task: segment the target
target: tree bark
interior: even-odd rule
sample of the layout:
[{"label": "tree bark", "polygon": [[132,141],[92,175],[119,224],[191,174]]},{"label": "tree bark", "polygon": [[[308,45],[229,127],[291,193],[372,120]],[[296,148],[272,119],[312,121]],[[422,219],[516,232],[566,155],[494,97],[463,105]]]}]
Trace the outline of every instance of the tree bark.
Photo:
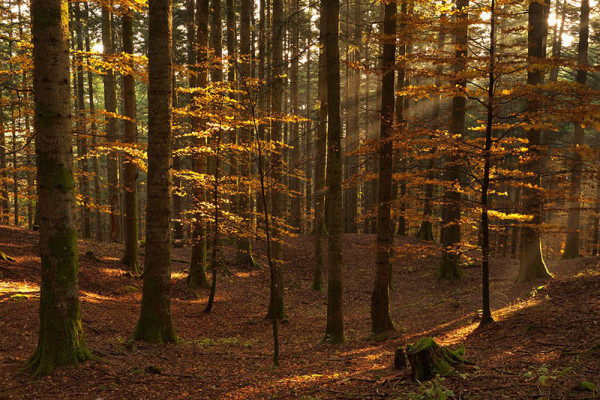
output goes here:
[{"label": "tree bark", "polygon": [[371,303],[371,311],[372,333],[377,334],[395,329],[394,328],[389,311],[389,289],[394,240],[391,214],[393,161],[395,85],[395,65],[397,4],[393,1],[385,4],[384,19],[382,69],[381,128],[380,131],[378,181],[377,236],[376,268],[375,281]]},{"label": "tree bark", "polygon": [[[109,69],[105,74],[103,79],[104,83],[104,95],[105,109],[108,114],[105,118],[107,122],[106,129],[106,139],[107,145],[110,149],[107,155],[107,162],[108,194],[110,226],[110,239],[113,243],[118,241],[118,224],[117,220],[118,196],[118,157],[116,153],[113,149],[114,143],[117,139],[118,131],[118,121],[114,116],[117,111],[117,100],[115,78],[113,70]],[[108,7],[104,6],[102,9],[102,42],[105,56],[110,56],[113,52],[113,35],[112,16]]]},{"label": "tree bark", "polygon": [[[580,247],[580,205],[581,187],[583,164],[583,159],[581,151],[585,140],[585,126],[577,122],[574,126],[574,134],[572,162],[571,170],[570,199],[571,203],[568,214],[567,235],[562,259],[570,259],[580,257],[579,245]],[[578,53],[576,81],[580,85],[585,86],[587,82],[587,73],[585,69],[588,64],[589,32],[589,19],[590,9],[589,0],[581,0]]]},{"label": "tree bark", "polygon": [[[460,256],[459,249],[461,237],[460,227],[461,211],[461,195],[459,191],[448,188],[444,194],[444,202],[442,208],[442,229],[441,240],[443,248],[441,262],[436,274],[438,278],[455,279],[463,277],[459,262]],[[458,31],[455,35],[455,74],[459,76],[457,85],[464,91],[466,87],[466,79],[459,75],[466,69],[467,59],[468,15],[469,0],[456,0],[458,22],[459,26]],[[453,96],[451,113],[450,132],[454,135],[463,135],[465,129],[466,99],[464,95]],[[453,185],[460,185],[461,159],[459,155],[453,153],[448,155],[446,162],[448,171],[446,177]]]},{"label": "tree bark", "polygon": [[[521,228],[519,273],[517,279],[517,283],[527,282],[537,278],[547,279],[551,277],[543,258],[541,247],[540,229],[541,219],[541,195],[538,189],[541,184],[542,161],[540,157],[541,133],[540,128],[532,128],[527,131],[529,146],[527,161],[523,167],[524,171],[534,176],[525,180],[522,194],[524,212],[532,216],[532,220],[526,225]],[[534,65],[545,59],[545,51],[548,26],[547,21],[547,0],[539,1],[530,0],[529,7],[528,60],[529,65],[527,77],[527,83],[534,92],[544,83],[544,70]],[[540,106],[534,98],[528,102],[529,113],[534,115],[540,111]]]},{"label": "tree bark", "polygon": [[87,349],[81,324],[78,285],[77,231],[75,220],[75,181],[73,173],[73,163],[71,121],[71,96],[69,84],[69,54],[68,5],[66,0],[33,0],[31,7],[33,44],[33,57],[37,182],[39,230],[39,245],[42,269],[40,308],[40,325],[37,348],[27,365],[38,375],[47,375],[57,367],[87,361],[91,356]]},{"label": "tree bark", "polygon": [[172,87],[171,81],[172,71],[172,17],[171,0],[149,0],[148,63],[149,67],[148,100],[148,172],[147,195],[147,225],[146,246],[141,311],[133,339],[156,343],[176,342],[176,337],[171,317],[170,305],[171,255],[171,178],[170,171],[172,155],[172,99],[171,95]]},{"label": "tree bark", "polygon": [[343,318],[343,273],[342,250],[342,231],[343,215],[339,211],[342,207],[342,178],[343,150],[341,146],[340,89],[339,21],[339,0],[322,0],[323,14],[325,19],[323,26],[325,30],[324,40],[326,67],[328,120],[327,129],[328,140],[327,147],[327,179],[326,210],[327,226],[329,235],[328,248],[327,323],[325,336],[327,341],[333,343],[340,343],[344,341]]},{"label": "tree bark", "polygon": [[[137,137],[135,80],[133,74],[127,74],[123,76],[124,94],[124,110],[125,118],[124,141],[129,147],[129,151],[124,154],[124,181],[125,203],[125,252],[122,260],[134,274],[140,274],[140,269],[138,263],[138,229],[137,200],[137,178],[138,174],[135,161],[134,151],[136,147]],[[123,49],[124,53],[132,56],[134,51],[133,44],[133,14],[132,10],[124,10],[124,14],[122,17],[122,31]],[[133,62],[130,62],[130,67],[133,71]]]},{"label": "tree bark", "polygon": [[[283,273],[282,269],[283,259],[282,243],[283,229],[278,219],[283,218],[284,199],[280,187],[283,183],[283,163],[282,154],[277,150],[270,155],[271,167],[271,194],[272,248],[273,265],[270,301],[267,315],[268,319],[276,318],[282,320],[286,318],[283,297]],[[273,19],[272,28],[272,62],[271,66],[273,70],[271,92],[271,107],[274,118],[271,124],[271,142],[283,142],[281,114],[283,110],[283,80],[282,76],[283,66],[283,47],[284,27],[283,0],[273,0],[272,15]]]}]

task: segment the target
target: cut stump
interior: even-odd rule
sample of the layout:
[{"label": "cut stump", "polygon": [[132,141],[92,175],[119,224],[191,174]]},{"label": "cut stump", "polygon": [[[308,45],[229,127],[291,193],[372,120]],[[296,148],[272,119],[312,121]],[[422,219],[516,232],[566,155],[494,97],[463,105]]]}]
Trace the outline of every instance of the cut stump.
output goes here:
[{"label": "cut stump", "polygon": [[410,363],[412,372],[412,381],[424,381],[432,379],[437,375],[445,377],[451,375],[454,371],[454,366],[461,364],[473,364],[463,358],[465,350],[462,345],[456,350],[452,350],[448,348],[439,346],[431,337],[426,337],[421,339],[413,345],[407,345],[406,354]]}]

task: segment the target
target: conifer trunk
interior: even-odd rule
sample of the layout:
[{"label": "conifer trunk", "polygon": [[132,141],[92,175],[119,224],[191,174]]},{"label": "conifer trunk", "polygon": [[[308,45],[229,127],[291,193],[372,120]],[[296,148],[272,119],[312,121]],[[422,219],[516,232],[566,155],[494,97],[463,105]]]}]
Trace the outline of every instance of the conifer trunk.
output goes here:
[{"label": "conifer trunk", "polygon": [[[328,113],[327,104],[327,93],[326,62],[324,49],[322,45],[319,51],[318,88],[319,110],[318,124],[316,129],[317,135],[315,165],[315,203],[314,210],[315,214],[314,233],[315,257],[315,267],[312,288],[314,290],[321,291],[323,287],[323,276],[324,262],[323,245],[322,243],[325,230],[325,194],[327,151],[327,117]],[[325,19],[323,15],[323,8],[321,5],[320,30],[320,40],[321,44],[325,43],[325,30],[324,25]]]},{"label": "conifer trunk", "polygon": [[141,311],[137,326],[132,338],[153,343],[177,342],[170,312],[171,250],[171,178],[170,171],[172,155],[172,99],[171,95],[172,87],[171,81],[172,71],[172,17],[171,0],[149,0],[148,64],[149,68],[148,95],[148,163],[146,245]]},{"label": "conifer trunk", "polygon": [[[459,262],[460,256],[459,249],[461,234],[460,229],[461,207],[461,193],[448,188],[444,194],[444,200],[442,212],[442,229],[441,240],[443,248],[441,262],[436,274],[437,278],[455,279],[463,277]],[[458,11],[457,16],[459,26],[458,31],[455,35],[455,74],[460,74],[466,69],[467,59],[468,15],[469,0],[455,0]],[[465,128],[466,99],[464,95],[453,96],[450,126],[450,134],[463,136]],[[458,154],[452,153],[447,156],[447,172],[446,179],[456,185],[460,183],[461,168],[460,164],[461,159]],[[466,78],[460,77],[457,84],[462,90],[466,90]]]},{"label": "conifer trunk", "polygon": [[[281,320],[286,318],[283,299],[283,273],[282,269],[283,259],[282,243],[283,229],[278,219],[283,218],[284,200],[279,186],[283,184],[283,162],[282,155],[278,150],[270,154],[271,168],[271,177],[272,187],[271,191],[272,247],[273,264],[270,301],[267,315],[268,319],[276,318]],[[271,142],[283,142],[281,115],[283,111],[283,80],[282,76],[283,66],[283,47],[284,27],[283,0],[273,0],[272,15],[273,19],[272,28],[272,62],[271,66],[273,70],[271,93],[271,106],[272,112],[275,117],[271,124]]]},{"label": "conifer trunk", "polygon": [[372,295],[371,306],[371,312],[372,332],[376,334],[394,329],[389,312],[389,289],[394,239],[391,214],[393,159],[394,130],[395,76],[396,24],[397,4],[393,1],[385,4],[383,42],[382,73],[381,123],[379,149],[377,227],[377,243],[375,283]]},{"label": "conifer trunk", "polygon": [[[124,123],[125,127],[124,132],[124,141],[130,147],[128,152],[124,154],[124,175],[125,219],[125,249],[123,261],[134,274],[140,274],[140,269],[138,263],[138,229],[137,200],[137,178],[138,174],[133,153],[137,141],[136,108],[135,80],[133,74],[127,74],[123,76],[124,96],[124,112],[126,119]],[[132,10],[124,10],[124,14],[122,17],[122,32],[123,50],[126,54],[133,55],[133,14]],[[133,71],[133,63],[129,63]]]},{"label": "conifer trunk", "polygon": [[332,343],[340,343],[344,341],[343,318],[343,273],[342,250],[342,233],[343,215],[340,211],[342,207],[342,178],[343,150],[341,144],[340,91],[339,19],[340,0],[322,0],[323,15],[325,19],[323,26],[325,30],[324,40],[326,67],[328,120],[327,129],[327,183],[326,206],[327,229],[329,234],[328,249],[327,322],[325,338]]},{"label": "conifer trunk", "polygon": [[[541,184],[542,161],[540,157],[541,133],[540,128],[532,128],[527,130],[528,148],[528,158],[523,167],[524,172],[532,174],[531,178],[525,179],[522,191],[524,213],[529,215],[533,218],[525,226],[521,227],[519,272],[517,279],[517,283],[527,282],[537,278],[551,278],[542,255],[540,232],[541,216],[541,195],[538,189]],[[544,70],[534,65],[545,59],[545,46],[548,26],[547,21],[546,4],[548,0],[544,0],[540,2],[531,0],[529,4],[528,60],[529,66],[527,77],[527,84],[534,88],[543,84],[544,80]],[[540,112],[540,105],[534,100],[529,100],[528,109],[534,116],[536,112]]]},{"label": "conifer trunk", "polygon": [[[117,220],[118,196],[118,157],[115,151],[112,150],[114,143],[117,139],[118,127],[118,120],[112,116],[117,112],[117,100],[115,79],[114,72],[109,69],[105,74],[103,78],[104,84],[104,93],[105,111],[110,114],[104,117],[107,121],[106,130],[106,138],[107,144],[110,148],[107,157],[107,176],[110,228],[110,241],[114,242],[118,242],[118,224]],[[110,56],[113,52],[113,34],[112,17],[111,12],[108,7],[102,6],[102,42],[105,56]]]},{"label": "conifer trunk", "polygon": [[88,360],[91,356],[87,349],[81,324],[78,291],[78,266],[77,233],[75,219],[75,181],[73,173],[73,164],[71,120],[71,96],[69,84],[69,55],[68,6],[66,0],[33,0],[31,7],[33,44],[35,124],[39,235],[39,245],[42,269],[40,304],[40,324],[37,348],[27,365],[38,375],[50,374],[55,368]]},{"label": "conifer trunk", "polygon": [[[194,216],[192,238],[192,251],[188,279],[188,287],[192,290],[198,288],[208,288],[209,286],[206,274],[206,226],[199,208],[206,199],[206,195],[205,190],[196,182],[193,193],[194,201],[194,206],[197,210]],[[197,54],[196,61],[199,66],[196,72],[196,84],[198,88],[206,88],[208,81],[207,53],[208,47],[208,32],[209,0],[197,0],[196,9],[196,21],[197,27],[196,38]],[[207,173],[207,161],[206,156],[197,151],[194,155],[192,161],[194,172],[201,174]],[[199,132],[204,130],[207,122],[195,116],[192,120],[192,128],[194,132]],[[195,147],[206,146],[206,140],[195,135],[194,142]],[[197,106],[193,105],[192,110],[197,111]]]},{"label": "conifer trunk", "polygon": [[[570,259],[580,257],[579,247],[580,243],[580,206],[581,186],[583,163],[583,159],[581,151],[585,140],[585,126],[577,122],[574,127],[573,156],[571,170],[570,199],[571,203],[568,215],[567,235],[562,259]],[[583,86],[587,84],[587,73],[585,69],[588,63],[589,18],[590,10],[589,0],[581,0],[578,52],[578,57],[577,64],[579,68],[576,74],[576,82]]]}]

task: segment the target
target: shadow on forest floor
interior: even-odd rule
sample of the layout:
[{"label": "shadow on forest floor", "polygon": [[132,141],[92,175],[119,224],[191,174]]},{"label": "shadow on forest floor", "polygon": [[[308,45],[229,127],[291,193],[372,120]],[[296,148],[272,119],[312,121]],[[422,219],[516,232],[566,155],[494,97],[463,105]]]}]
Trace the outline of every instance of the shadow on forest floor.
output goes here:
[{"label": "shadow on forest floor", "polygon": [[[23,229],[0,226],[0,250],[15,258],[15,262],[0,262],[0,398],[82,398],[103,399],[174,398],[241,399],[283,398],[296,399],[357,398],[408,398],[410,392],[424,396],[427,385],[420,387],[407,381],[407,373],[391,369],[394,350],[427,334],[445,346],[466,343],[467,357],[478,365],[437,383],[463,399],[599,398],[597,393],[575,390],[584,381],[600,386],[600,354],[587,350],[600,343],[600,272],[597,258],[549,262],[556,279],[515,286],[516,260],[499,258],[492,261],[492,306],[496,323],[477,331],[476,313],[480,304],[480,267],[468,268],[462,281],[438,281],[433,278],[438,258],[418,250],[422,243],[413,239],[398,239],[404,253],[395,264],[390,308],[398,331],[382,343],[369,336],[371,283],[374,265],[374,235],[346,235],[344,239],[346,344],[334,347],[322,343],[326,317],[326,294],[309,290],[312,280],[312,240],[308,235],[291,238],[286,254],[285,279],[285,300],[290,323],[281,326],[281,368],[271,366],[271,325],[263,319],[268,303],[268,270],[248,271],[229,266],[228,274],[219,274],[216,301],[212,315],[203,314],[208,292],[191,293],[186,289],[184,260],[189,259],[189,248],[174,249],[173,277],[172,313],[181,344],[157,347],[138,342],[129,347],[124,343],[135,327],[140,305],[142,281],[128,276],[119,261],[123,246],[80,241],[80,291],[83,323],[88,345],[97,358],[76,368],[66,368],[35,382],[18,372],[35,348],[37,337],[40,264],[37,254],[37,234]],[[261,244],[256,244],[258,259],[264,263]],[[92,250],[96,258],[85,254]]]}]

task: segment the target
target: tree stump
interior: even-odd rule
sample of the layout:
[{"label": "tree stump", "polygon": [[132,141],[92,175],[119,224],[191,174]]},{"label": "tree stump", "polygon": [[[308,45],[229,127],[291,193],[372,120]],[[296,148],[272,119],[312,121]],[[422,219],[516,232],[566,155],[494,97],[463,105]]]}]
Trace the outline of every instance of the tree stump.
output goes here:
[{"label": "tree stump", "polygon": [[424,381],[432,379],[437,375],[445,377],[451,375],[454,371],[454,366],[458,364],[472,364],[462,357],[465,350],[463,346],[454,351],[448,348],[440,347],[431,337],[426,337],[419,340],[416,344],[407,346],[406,353],[411,366],[413,381]]}]

